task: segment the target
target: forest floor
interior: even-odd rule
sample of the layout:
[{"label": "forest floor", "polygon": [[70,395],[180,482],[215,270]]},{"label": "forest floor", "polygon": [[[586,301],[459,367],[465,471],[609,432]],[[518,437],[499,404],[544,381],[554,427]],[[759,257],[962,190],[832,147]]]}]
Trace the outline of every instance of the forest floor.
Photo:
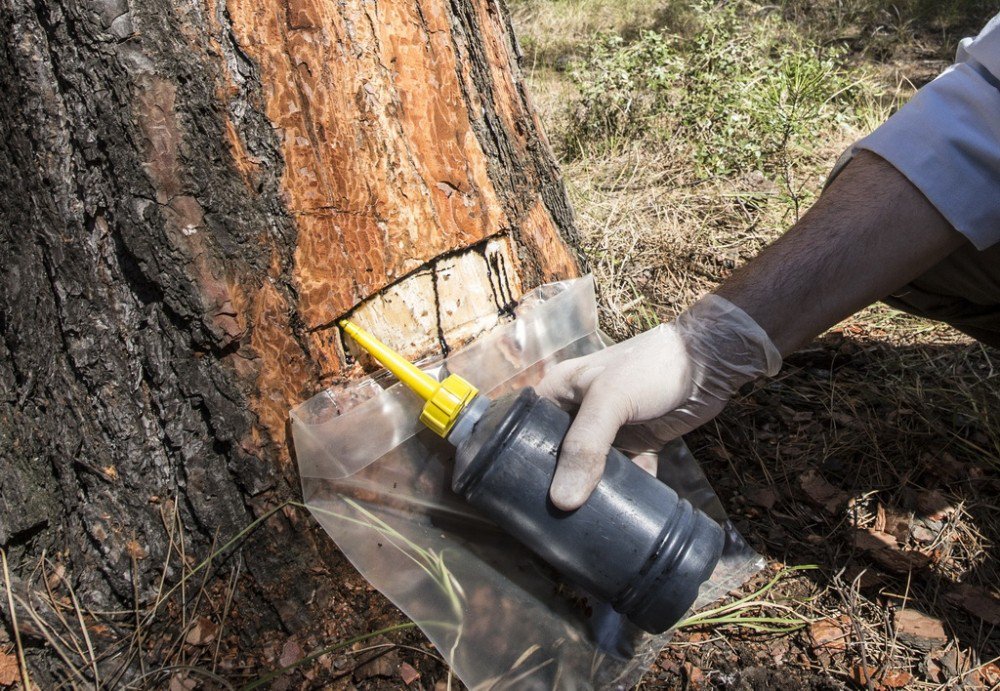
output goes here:
[{"label": "forest floor", "polygon": [[[687,441],[747,539],[770,562],[767,571],[743,589],[749,595],[777,573],[788,574],[743,615],[785,620],[763,633],[738,622],[680,631],[638,688],[993,688],[1000,686],[1000,552],[1000,438],[997,354],[950,329],[878,305],[850,318],[789,359],[778,377],[745,390],[717,420],[690,435]],[[976,2],[784,0],[775,3],[587,0],[518,0],[511,5],[532,94],[562,167],[599,292],[604,329],[621,339],[676,314],[790,226],[818,195],[838,155],[950,63],[959,37],[975,33],[995,10]],[[782,571],[791,565],[813,565],[812,570]]]}]

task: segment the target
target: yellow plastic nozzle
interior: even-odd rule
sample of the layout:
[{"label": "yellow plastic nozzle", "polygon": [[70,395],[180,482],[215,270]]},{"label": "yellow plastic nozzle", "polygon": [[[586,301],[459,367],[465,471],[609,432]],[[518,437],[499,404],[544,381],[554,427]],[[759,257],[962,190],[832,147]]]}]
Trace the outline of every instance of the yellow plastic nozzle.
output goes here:
[{"label": "yellow plastic nozzle", "polygon": [[446,437],[466,406],[477,394],[478,390],[463,378],[453,374],[440,382],[421,370],[366,331],[347,320],[341,320],[339,324],[362,348],[374,357],[408,387],[424,399],[425,403],[419,419],[428,427],[440,436]]}]

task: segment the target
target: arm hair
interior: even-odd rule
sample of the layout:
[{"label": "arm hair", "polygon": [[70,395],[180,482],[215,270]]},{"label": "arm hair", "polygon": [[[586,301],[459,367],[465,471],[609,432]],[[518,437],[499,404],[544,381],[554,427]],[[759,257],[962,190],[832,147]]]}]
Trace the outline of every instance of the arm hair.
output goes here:
[{"label": "arm hair", "polygon": [[912,281],[968,241],[954,229],[913,184],[880,156],[861,150],[808,212],[785,234],[735,273],[715,291],[744,310],[766,331],[784,357],[841,320]]}]

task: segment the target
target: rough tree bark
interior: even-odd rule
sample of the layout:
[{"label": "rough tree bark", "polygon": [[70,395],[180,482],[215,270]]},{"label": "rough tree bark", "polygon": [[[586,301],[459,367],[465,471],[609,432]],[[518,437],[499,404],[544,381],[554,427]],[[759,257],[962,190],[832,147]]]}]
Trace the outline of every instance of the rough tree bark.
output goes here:
[{"label": "rough tree bark", "polygon": [[[360,610],[374,600],[350,595],[361,587],[323,536],[291,508],[274,514],[237,557],[225,553],[157,607],[153,603],[216,547],[298,491],[286,435],[287,409],[319,389],[358,373],[347,366],[335,320],[350,312],[414,355],[472,337],[536,283],[575,274],[578,264],[562,242],[574,229],[558,172],[525,92],[506,8],[492,0],[90,0],[0,0],[4,36],[0,50],[0,171],[3,268],[0,284],[0,540],[13,568],[9,585],[35,681],[45,687],[66,678],[109,685],[181,659],[238,676],[258,673],[339,635],[356,634],[395,617]],[[13,646],[14,621],[4,596],[0,655]],[[86,609],[94,654],[85,646],[73,612]],[[204,644],[217,636],[225,642],[220,654]]]}]

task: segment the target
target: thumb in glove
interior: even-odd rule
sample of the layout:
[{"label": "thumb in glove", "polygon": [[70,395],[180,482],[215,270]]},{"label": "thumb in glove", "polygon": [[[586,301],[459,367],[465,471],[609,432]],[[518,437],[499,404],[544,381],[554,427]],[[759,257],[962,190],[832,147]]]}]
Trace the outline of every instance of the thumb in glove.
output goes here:
[{"label": "thumb in glove", "polygon": [[717,295],[707,295],[671,323],[660,325],[638,336],[589,355],[559,363],[538,383],[537,392],[564,407],[580,406],[560,449],[558,463],[549,496],[558,509],[572,510],[582,505],[601,479],[608,453],[622,425],[642,423],[647,432],[662,445],[713,418],[742,384],[764,374],[771,376],[779,370],[782,358],[766,333],[744,311]]}]

